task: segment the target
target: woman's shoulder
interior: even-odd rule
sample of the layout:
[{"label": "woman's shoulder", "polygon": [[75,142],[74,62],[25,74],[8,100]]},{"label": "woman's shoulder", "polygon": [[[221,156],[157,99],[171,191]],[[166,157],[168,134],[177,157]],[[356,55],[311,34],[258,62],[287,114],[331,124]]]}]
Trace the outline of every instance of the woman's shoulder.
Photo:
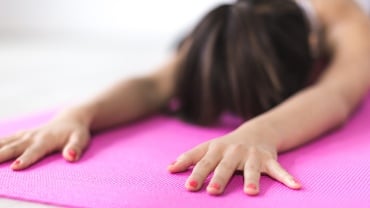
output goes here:
[{"label": "woman's shoulder", "polygon": [[335,47],[330,39],[330,34],[332,34],[334,29],[342,25],[347,24],[351,22],[358,22],[360,19],[362,22],[370,20],[369,19],[364,11],[359,5],[356,0],[305,0],[310,1],[312,5],[316,12],[317,19],[320,25],[321,30],[320,43],[321,47],[325,47],[324,48],[322,53],[328,54],[332,53]]},{"label": "woman's shoulder", "polygon": [[360,7],[356,0],[307,0],[311,2],[317,13],[318,17],[324,25],[332,24],[332,23],[340,20],[354,14],[363,14],[365,13]]}]

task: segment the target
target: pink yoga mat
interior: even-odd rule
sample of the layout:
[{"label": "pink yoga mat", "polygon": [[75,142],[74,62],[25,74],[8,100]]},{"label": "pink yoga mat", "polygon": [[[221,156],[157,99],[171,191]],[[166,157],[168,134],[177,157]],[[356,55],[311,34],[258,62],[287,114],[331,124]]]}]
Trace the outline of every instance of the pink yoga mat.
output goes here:
[{"label": "pink yoga mat", "polygon": [[[167,165],[171,162],[181,153],[197,144],[225,133],[234,128],[235,123],[212,129],[202,128],[183,123],[175,119],[161,116],[156,116],[129,126],[115,129],[95,136],[90,147],[80,162],[73,164],[65,162],[59,154],[51,156],[29,169],[21,172],[14,172],[9,169],[10,163],[0,165],[0,195],[6,197],[72,207],[159,207],[163,208],[170,207],[285,207],[291,208],[304,207],[370,207],[370,96],[359,109],[345,127],[294,151],[281,155],[279,159],[283,166],[300,180],[304,186],[303,190],[293,191],[265,176],[261,178],[261,194],[256,197],[250,197],[243,194],[242,188],[243,180],[242,176],[234,176],[224,195],[219,197],[209,196],[204,189],[197,193],[190,193],[184,189],[184,183],[190,172],[174,175],[169,174],[166,170]],[[26,118],[2,123],[0,127],[0,135],[5,135],[20,129],[36,126],[48,120],[54,114],[49,112]]]}]

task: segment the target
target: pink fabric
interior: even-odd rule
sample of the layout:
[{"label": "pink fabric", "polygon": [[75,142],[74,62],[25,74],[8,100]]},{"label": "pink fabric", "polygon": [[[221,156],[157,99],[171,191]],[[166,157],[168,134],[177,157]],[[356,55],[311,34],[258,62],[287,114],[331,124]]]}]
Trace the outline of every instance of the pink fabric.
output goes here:
[{"label": "pink fabric", "polygon": [[[81,161],[75,164],[71,164],[64,161],[59,154],[51,156],[29,169],[21,172],[14,172],[9,169],[9,163],[0,165],[0,196],[73,207],[178,207],[292,207],[370,207],[370,132],[369,128],[370,106],[370,98],[368,98],[355,115],[344,128],[326,136],[294,151],[281,155],[279,159],[282,164],[303,183],[304,189],[299,191],[293,191],[265,176],[261,180],[261,195],[256,197],[249,197],[243,194],[242,189],[243,180],[241,176],[234,176],[224,195],[219,197],[213,197],[208,195],[203,188],[199,193],[189,193],[184,188],[184,183],[190,172],[175,175],[171,175],[166,171],[166,167],[177,155],[199,143],[223,134],[233,128],[232,125],[211,129],[202,128],[182,123],[177,120],[159,116],[125,127],[116,129],[96,136],[88,150]],[[35,126],[48,120],[53,113],[49,112],[35,116],[7,122],[0,125],[0,135],[5,135],[20,129]]]}]

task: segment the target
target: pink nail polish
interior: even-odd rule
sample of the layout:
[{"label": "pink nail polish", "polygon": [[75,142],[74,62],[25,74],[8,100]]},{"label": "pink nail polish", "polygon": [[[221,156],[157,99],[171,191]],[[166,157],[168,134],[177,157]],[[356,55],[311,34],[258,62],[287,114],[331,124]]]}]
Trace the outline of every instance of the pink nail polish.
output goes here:
[{"label": "pink nail polish", "polygon": [[256,190],[257,188],[258,187],[254,184],[249,184],[248,183],[247,188],[250,189]]},{"label": "pink nail polish", "polygon": [[71,149],[71,150],[68,151],[69,156],[73,159],[75,159],[75,158],[77,155],[75,151]]},{"label": "pink nail polish", "polygon": [[198,186],[198,182],[194,180],[191,180],[189,183],[190,187],[195,188],[199,187]]},{"label": "pink nail polish", "polygon": [[216,190],[220,190],[221,188],[221,187],[218,183],[214,183],[210,185],[210,187]]},{"label": "pink nail polish", "polygon": [[16,160],[13,164],[16,165],[18,165],[22,162],[20,160]]}]

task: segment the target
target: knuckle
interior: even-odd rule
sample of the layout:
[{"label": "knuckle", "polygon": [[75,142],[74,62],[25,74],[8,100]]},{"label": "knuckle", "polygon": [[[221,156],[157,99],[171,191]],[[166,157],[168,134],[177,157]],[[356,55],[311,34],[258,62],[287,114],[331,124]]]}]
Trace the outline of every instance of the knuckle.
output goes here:
[{"label": "knuckle", "polygon": [[79,133],[78,140],[79,146],[86,146],[89,142],[90,134],[88,133],[81,133],[80,135]]},{"label": "knuckle", "polygon": [[23,134],[23,131],[17,131],[12,135],[10,136],[17,137],[18,137],[18,138],[23,136],[24,132]]},{"label": "knuckle", "polygon": [[26,152],[19,157],[22,161],[23,165],[29,166],[27,165],[29,165],[35,161],[37,160],[37,154],[36,154],[32,152]]},{"label": "knuckle", "polygon": [[277,159],[277,154],[273,154],[275,153],[269,151],[265,151],[263,155],[264,155],[265,160],[269,160],[276,161]]},{"label": "knuckle", "polygon": [[47,132],[43,131],[42,132],[38,132],[38,133],[34,135],[35,139],[42,140],[46,138],[49,138],[54,137],[54,134],[46,131]]},{"label": "knuckle", "polygon": [[10,145],[6,147],[5,148],[6,152],[8,152],[10,156],[11,155],[16,155],[17,152],[19,148],[19,144],[14,144],[16,145]]},{"label": "knuckle", "polygon": [[243,152],[247,149],[246,148],[243,144],[234,144],[236,145],[231,145],[229,148],[230,151],[234,153],[238,153]]},{"label": "knuckle", "polygon": [[259,154],[259,152],[258,148],[254,147],[250,147],[248,150],[249,154],[251,155],[255,155]]},{"label": "knuckle", "polygon": [[18,137],[19,140],[23,142],[27,142],[33,139],[35,134],[33,133],[28,132],[22,135],[23,136]]},{"label": "knuckle", "polygon": [[33,144],[29,146],[26,151],[28,154],[29,155],[33,157],[37,157],[41,155],[47,154],[48,153],[52,153],[48,150],[50,149],[44,145],[37,144]]},{"label": "knuckle", "polygon": [[202,159],[204,160],[201,160],[198,164],[199,167],[205,169],[211,169],[213,166],[213,162],[211,160],[207,159]]},{"label": "knuckle", "polygon": [[23,135],[25,136],[19,138],[19,145],[27,145],[27,146],[31,144],[34,139],[34,136],[33,135],[27,136]]},{"label": "knuckle", "polygon": [[195,178],[201,180],[207,179],[205,178],[210,174],[210,170],[205,168],[198,165],[198,167],[196,164],[196,166],[193,170],[191,174],[191,178]]},{"label": "knuckle", "polygon": [[184,153],[180,155],[177,159],[177,161],[185,161],[189,159],[190,157],[190,153]]},{"label": "knuckle", "polygon": [[222,146],[225,146],[221,143],[216,142],[212,143],[209,145],[209,147],[208,151],[211,151],[220,152],[220,151],[222,148]]},{"label": "knuckle", "polygon": [[229,181],[229,177],[228,179],[224,174],[217,174],[219,175],[215,175],[212,180],[215,182],[219,183],[220,184],[225,184]]},{"label": "knuckle", "polygon": [[218,142],[220,141],[211,143],[210,142],[209,149],[216,152],[223,152],[223,149],[224,151],[227,146],[228,148],[228,145],[222,142]]},{"label": "knuckle", "polygon": [[38,131],[36,130],[26,130],[23,134],[22,136],[25,137],[30,138],[34,136],[34,135],[38,133]]},{"label": "knuckle", "polygon": [[28,134],[29,131],[23,130],[19,130],[15,132],[14,136],[17,137],[23,137],[23,136]]},{"label": "knuckle", "polygon": [[267,174],[271,172],[271,168],[269,168],[265,163],[263,166],[262,164],[261,171],[261,172]]},{"label": "knuckle", "polygon": [[235,169],[232,163],[228,161],[224,161],[220,163],[218,167],[223,170],[230,170]]},{"label": "knuckle", "polygon": [[250,171],[258,171],[259,169],[257,165],[255,164],[246,164],[245,166],[245,170]]},{"label": "knuckle", "polygon": [[275,166],[273,165],[277,162],[273,159],[271,158],[267,158],[269,159],[266,159],[264,163],[265,163],[266,166],[270,167]]},{"label": "knuckle", "polygon": [[276,165],[275,166],[276,161],[274,159],[270,158],[270,159],[265,160],[263,167],[264,172],[273,172],[277,170]]},{"label": "knuckle", "polygon": [[31,152],[34,153],[39,153],[44,151],[45,149],[45,147],[41,145],[35,144],[31,146],[27,149]]},{"label": "knuckle", "polygon": [[206,172],[202,171],[193,171],[190,177],[191,178],[198,180],[201,180],[207,177],[208,174]]},{"label": "knuckle", "polygon": [[87,138],[88,138],[92,135],[91,134],[86,128],[85,130],[81,130],[79,133],[80,137]]},{"label": "knuckle", "polygon": [[276,164],[276,160],[273,158],[271,157],[266,159],[266,164],[271,165],[272,165]]},{"label": "knuckle", "polygon": [[278,176],[276,177],[280,179],[278,180],[291,180],[289,179],[294,178],[290,176],[287,172],[283,171],[277,171],[275,174]]}]

